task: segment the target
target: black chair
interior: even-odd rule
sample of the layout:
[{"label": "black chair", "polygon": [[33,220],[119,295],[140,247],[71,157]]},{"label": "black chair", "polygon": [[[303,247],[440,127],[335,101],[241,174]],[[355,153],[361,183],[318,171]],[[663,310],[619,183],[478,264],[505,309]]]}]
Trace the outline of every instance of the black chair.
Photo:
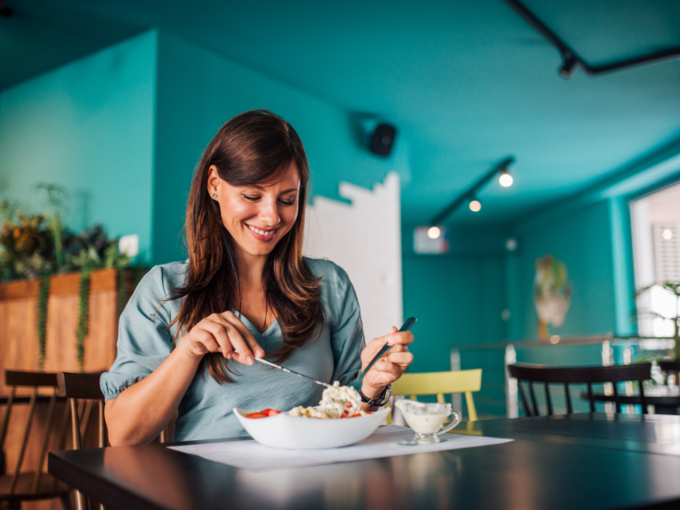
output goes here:
[{"label": "black chair", "polygon": [[[590,403],[590,411],[595,413],[595,400],[592,390],[592,385],[599,383],[612,383],[613,391],[613,400],[616,405],[616,412],[621,413],[620,398],[617,391],[616,383],[627,381],[638,381],[640,394],[639,398],[643,414],[648,413],[644,392],[643,381],[651,378],[651,363],[613,366],[573,367],[556,367],[518,363],[508,366],[509,375],[517,380],[525,412],[528,417],[539,416],[539,410],[536,399],[533,383],[543,383],[546,399],[548,415],[553,415],[553,408],[548,385],[552,383],[564,385],[568,414],[573,414],[573,409],[569,389],[569,384],[587,384],[587,397]],[[531,409],[522,386],[522,381],[528,382],[533,413]]]},{"label": "black chair", "polygon": [[670,373],[674,373],[676,377],[676,384],[678,384],[680,377],[680,361],[659,361],[658,363],[659,367],[662,371]]},{"label": "black chair", "polygon": [[[11,387],[11,392],[7,400],[6,411],[0,429],[0,445],[4,450],[4,444],[8,434],[10,418],[13,406],[26,398],[16,396],[16,387],[26,387],[32,389],[28,403],[28,415],[23,430],[17,459],[12,473],[0,476],[0,507],[4,503],[8,509],[20,509],[22,502],[58,498],[64,508],[70,509],[69,494],[71,489],[42,470],[50,440],[57,397],[57,384],[56,373],[11,371],[7,370],[5,374],[6,385]],[[44,431],[41,439],[37,466],[35,471],[22,471],[23,464],[37,403],[44,400],[48,401],[48,407]],[[66,429],[66,421],[62,419],[62,430],[57,433],[61,447]],[[49,398],[38,395],[41,388],[50,392]],[[64,411],[64,418],[69,415]]]},{"label": "black chair", "polygon": [[[74,373],[61,373],[56,374],[59,396],[67,398],[71,409],[71,427],[73,448],[77,450],[82,448],[83,438],[86,434],[93,404],[97,402],[98,412],[98,445],[101,449],[106,446],[107,438],[104,416],[104,396],[99,385],[100,374]],[[80,491],[76,491],[76,510],[88,510],[87,498]],[[82,402],[79,410],[78,399]],[[103,506],[99,505],[99,509],[103,510]]]}]

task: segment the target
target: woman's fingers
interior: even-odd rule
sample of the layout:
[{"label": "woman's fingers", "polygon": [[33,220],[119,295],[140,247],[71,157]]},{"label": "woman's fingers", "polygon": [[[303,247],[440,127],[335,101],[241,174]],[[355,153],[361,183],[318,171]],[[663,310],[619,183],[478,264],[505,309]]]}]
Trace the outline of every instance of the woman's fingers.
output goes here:
[{"label": "woman's fingers", "polygon": [[204,328],[207,331],[212,335],[214,339],[220,346],[220,350],[225,358],[230,359],[233,355],[233,344],[232,339],[225,324],[214,318],[209,318],[209,320],[205,321]]},{"label": "woman's fingers", "polygon": [[406,367],[404,367],[398,364],[387,362],[382,362],[382,361],[375,364],[373,368],[378,372],[386,373],[394,375],[399,376],[403,373]]},{"label": "woman's fingers", "polygon": [[404,332],[394,332],[389,334],[385,336],[387,343],[391,345],[408,345],[412,343],[414,338],[413,334],[409,331]]},{"label": "woman's fingers", "polygon": [[402,352],[393,352],[388,355],[386,361],[390,363],[398,365],[404,367],[408,367],[414,359],[413,354],[407,351]]},{"label": "woman's fingers", "polygon": [[208,331],[213,335],[222,348],[224,357],[228,359],[232,358],[243,364],[252,365],[254,362],[254,355],[248,343],[237,327],[233,324],[225,319],[221,314],[213,314],[207,319],[205,326]]},{"label": "woman's fingers", "polygon": [[202,353],[204,354],[207,352],[220,352],[220,346],[211,333],[205,330],[201,329],[197,329],[192,332],[197,340],[206,352]]},{"label": "woman's fingers", "polygon": [[254,355],[256,357],[260,358],[264,356],[265,352],[248,329],[233,312],[229,311],[219,314],[222,318],[238,330],[241,336],[245,341],[249,347],[249,349]]}]

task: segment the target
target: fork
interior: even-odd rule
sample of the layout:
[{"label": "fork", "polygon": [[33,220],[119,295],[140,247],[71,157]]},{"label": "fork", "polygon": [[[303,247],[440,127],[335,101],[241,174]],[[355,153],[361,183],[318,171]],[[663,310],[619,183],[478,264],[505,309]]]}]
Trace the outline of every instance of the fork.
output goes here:
[{"label": "fork", "polygon": [[[366,367],[355,380],[347,385],[353,387],[356,391],[360,391],[364,376],[380,358],[386,354],[393,346],[386,343],[381,349],[373,358]],[[410,330],[417,321],[416,317],[409,317],[404,323],[399,330],[399,332],[405,332]]]}]

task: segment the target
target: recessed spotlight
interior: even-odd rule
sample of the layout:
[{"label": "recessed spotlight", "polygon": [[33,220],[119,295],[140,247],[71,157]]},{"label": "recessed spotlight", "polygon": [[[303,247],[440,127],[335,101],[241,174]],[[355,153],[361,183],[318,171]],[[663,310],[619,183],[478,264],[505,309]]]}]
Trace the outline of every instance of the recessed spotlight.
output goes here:
[{"label": "recessed spotlight", "polygon": [[662,236],[665,240],[669,240],[673,238],[673,232],[669,229],[664,229],[662,232]]},{"label": "recessed spotlight", "polygon": [[478,200],[474,199],[470,201],[469,205],[469,209],[474,212],[479,212],[481,209],[481,204]]}]

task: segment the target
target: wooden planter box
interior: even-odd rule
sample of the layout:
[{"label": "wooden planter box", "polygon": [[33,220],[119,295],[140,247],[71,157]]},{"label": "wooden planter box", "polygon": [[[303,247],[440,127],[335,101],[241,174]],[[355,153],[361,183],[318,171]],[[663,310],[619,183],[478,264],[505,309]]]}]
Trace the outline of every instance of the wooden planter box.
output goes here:
[{"label": "wooden planter box", "polygon": [[[4,384],[4,370],[38,370],[37,304],[39,285],[38,280],[26,280],[0,284],[0,395],[7,395],[9,391]],[[52,276],[50,283],[46,338],[46,358],[43,368],[44,372],[58,372],[62,371],[79,372],[76,335],[79,304],[79,272]],[[90,315],[89,334],[85,341],[84,372],[107,371],[115,359],[118,322],[117,289],[117,271],[113,269],[100,269],[91,272]]]}]

